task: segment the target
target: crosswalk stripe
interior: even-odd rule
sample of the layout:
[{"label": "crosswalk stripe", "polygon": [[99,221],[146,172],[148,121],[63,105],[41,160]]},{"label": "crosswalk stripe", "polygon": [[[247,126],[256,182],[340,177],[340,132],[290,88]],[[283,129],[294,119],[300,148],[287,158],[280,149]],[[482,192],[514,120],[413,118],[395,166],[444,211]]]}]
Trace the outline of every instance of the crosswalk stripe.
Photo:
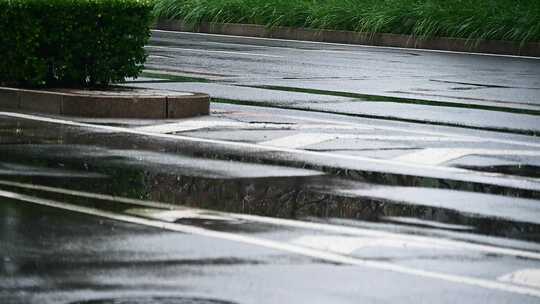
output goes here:
[{"label": "crosswalk stripe", "polygon": [[352,126],[333,124],[335,125],[321,124],[304,124],[288,123],[240,122],[217,120],[185,120],[185,121],[163,124],[143,126],[132,128],[135,130],[147,132],[167,134],[168,133],[172,133],[198,130],[212,128],[229,128],[244,129],[267,130],[275,129],[279,130],[284,129],[292,129],[296,130],[311,129],[349,130],[365,130],[366,128]]},{"label": "crosswalk stripe", "polygon": [[433,244],[402,240],[403,239],[376,238],[351,236],[321,235],[303,235],[290,241],[291,243],[302,246],[315,249],[349,255],[353,254],[356,251],[367,248],[372,248],[376,247],[383,248],[418,249],[441,250],[450,250],[454,248]]},{"label": "crosswalk stripe", "polygon": [[540,269],[522,269],[499,277],[497,281],[506,282],[533,287],[540,289]]},{"label": "crosswalk stripe", "polygon": [[299,148],[323,142],[339,138],[339,136],[335,134],[309,133],[302,133],[284,137],[268,141],[262,142],[259,144],[263,145],[276,147]]},{"label": "crosswalk stripe", "polygon": [[465,149],[457,148],[459,149],[447,148],[429,148],[399,156],[392,160],[403,162],[427,165],[439,165],[449,161],[470,155],[508,156],[518,155],[521,156],[529,156],[540,157],[540,151],[536,150],[507,150],[485,149]]},{"label": "crosswalk stripe", "polygon": [[146,126],[134,128],[132,129],[145,132],[160,133],[166,134],[167,133],[190,131],[209,128],[224,127],[241,127],[245,125],[245,123],[238,122],[222,121],[195,120],[194,120],[188,120],[179,122],[164,124]]},{"label": "crosswalk stripe", "polygon": [[[356,126],[373,130],[380,130],[411,133],[427,136],[435,136],[443,138],[458,138],[464,140],[469,140],[472,142],[487,142],[498,143],[508,145],[517,145],[538,148],[540,148],[540,142],[536,142],[529,140],[531,138],[517,140],[513,139],[493,137],[493,133],[489,134],[484,133],[483,136],[458,134],[432,130],[425,130],[422,128],[418,128],[413,130],[409,128],[394,126],[388,126],[378,125],[372,126],[365,123],[351,122],[340,122],[340,125],[356,127]],[[278,117],[294,119],[298,120],[331,124],[336,122],[332,120],[305,117],[290,115],[277,114]]]},{"label": "crosswalk stripe", "polygon": [[293,135],[279,138],[268,141],[261,142],[258,144],[277,147],[300,148],[332,140],[342,139],[359,140],[395,141],[407,141],[414,142],[418,141],[445,142],[477,142],[477,140],[475,139],[456,137],[417,136],[397,136],[391,135],[357,134],[325,133],[301,133]]}]

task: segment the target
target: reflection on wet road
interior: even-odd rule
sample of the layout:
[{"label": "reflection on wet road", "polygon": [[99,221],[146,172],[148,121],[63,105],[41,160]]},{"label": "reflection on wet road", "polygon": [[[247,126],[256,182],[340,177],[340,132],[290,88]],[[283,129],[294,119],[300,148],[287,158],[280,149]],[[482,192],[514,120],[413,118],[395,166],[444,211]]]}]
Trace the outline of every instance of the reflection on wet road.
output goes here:
[{"label": "reflection on wet road", "polygon": [[[70,124],[3,116],[0,122],[0,232],[2,263],[0,269],[0,299],[5,303],[279,303],[287,302],[354,303],[360,295],[380,301],[415,303],[415,293],[435,302],[476,302],[480,301],[534,303],[540,296],[536,272],[523,270],[540,268],[540,228],[537,181],[528,174],[490,174],[448,166],[421,167],[440,171],[419,176],[412,174],[415,165],[400,164],[398,160],[374,160],[378,171],[362,170],[370,165],[371,157],[343,154],[344,158],[329,159],[314,146],[303,151],[313,151],[312,158],[290,154],[293,149],[259,144],[261,136],[274,137],[273,133],[252,134],[252,142],[242,143],[192,126],[181,131],[169,125],[163,137],[153,136],[151,125],[126,123],[122,127],[100,128],[82,123]],[[367,141],[396,140],[379,129],[362,138],[355,126],[356,139]],[[450,145],[456,142],[455,137],[447,137],[436,144]],[[288,122],[296,129],[323,128]],[[418,142],[429,145],[433,139],[424,134]],[[143,127],[149,134],[123,132]],[[467,171],[477,179],[475,183],[463,182],[468,178]],[[242,121],[229,127],[246,129]],[[268,129],[273,127],[266,117],[261,117]],[[414,139],[403,135],[404,146]],[[340,125],[339,134],[345,133],[348,127]],[[196,141],[206,137],[217,141]],[[341,134],[340,140],[351,139]]]}]

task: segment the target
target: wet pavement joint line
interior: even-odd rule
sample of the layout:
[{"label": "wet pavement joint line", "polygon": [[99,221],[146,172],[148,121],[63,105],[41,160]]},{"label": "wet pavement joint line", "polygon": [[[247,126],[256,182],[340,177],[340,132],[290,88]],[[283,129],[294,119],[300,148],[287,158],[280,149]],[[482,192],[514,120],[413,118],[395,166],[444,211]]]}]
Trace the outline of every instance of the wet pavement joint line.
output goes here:
[{"label": "wet pavement joint line", "polygon": [[540,290],[526,287],[517,286],[495,281],[423,270],[411,268],[383,262],[369,261],[314,249],[306,248],[301,246],[267,240],[224,232],[213,231],[202,228],[179,224],[153,220],[122,214],[118,214],[87,207],[78,206],[56,201],[34,197],[7,191],[0,190],[0,196],[9,199],[51,207],[93,216],[172,231],[237,242],[295,254],[340,264],[344,264],[365,267],[409,275],[478,287],[540,298]]},{"label": "wet pavement joint line", "polygon": [[0,185],[42,191],[44,191],[101,200],[105,200],[129,205],[133,205],[170,210],[190,210],[196,212],[211,212],[214,214],[235,219],[279,226],[321,231],[339,234],[345,234],[355,236],[368,237],[389,238],[399,240],[426,243],[446,247],[468,250],[473,250],[487,253],[512,256],[540,260],[540,253],[515,249],[503,248],[480,244],[473,244],[460,241],[426,237],[413,235],[399,234],[356,227],[348,227],[341,225],[335,225],[269,217],[254,215],[230,213],[196,208],[170,204],[153,201],[147,201],[123,197],[60,188],[31,184],[0,180]]},{"label": "wet pavement joint line", "polygon": [[[513,188],[531,190],[536,191],[540,190],[540,179],[532,178],[524,178],[495,173],[478,172],[472,170],[450,167],[427,165],[403,162],[392,160],[372,158],[353,155],[348,155],[325,152],[319,152],[306,150],[277,147],[272,147],[258,144],[199,138],[187,136],[155,133],[140,131],[128,128],[102,125],[97,125],[28,114],[9,112],[0,112],[0,116],[5,116],[57,124],[79,127],[144,136],[148,136],[157,138],[183,140],[193,142],[227,146],[232,147],[258,150],[268,152],[278,152],[338,160],[349,161],[364,162],[366,166],[377,165],[393,166],[395,167],[382,172],[397,174],[406,174],[402,171],[413,170],[415,171],[405,175],[410,175],[433,178],[439,178],[486,184],[489,184]],[[371,171],[377,171],[372,168]]]}]

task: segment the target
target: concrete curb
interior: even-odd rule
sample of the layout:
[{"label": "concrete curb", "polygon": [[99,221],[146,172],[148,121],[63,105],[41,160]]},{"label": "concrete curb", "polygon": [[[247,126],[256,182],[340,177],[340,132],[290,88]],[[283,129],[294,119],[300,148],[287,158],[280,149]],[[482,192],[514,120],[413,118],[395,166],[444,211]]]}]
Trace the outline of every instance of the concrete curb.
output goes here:
[{"label": "concrete curb", "polygon": [[364,33],[349,31],[323,30],[302,28],[280,27],[268,28],[262,25],[223,23],[202,23],[198,25],[191,25],[179,20],[159,20],[153,28],[162,30],[194,32],[253,37],[270,38],[337,43],[407,48],[428,49],[435,50],[512,55],[540,57],[540,42],[528,43],[520,47],[519,43],[508,41],[491,41],[487,40],[476,42],[465,39],[453,38],[444,38],[422,39],[409,35],[370,33]]},{"label": "concrete curb", "polygon": [[116,88],[104,91],[94,90],[72,90],[68,89],[48,90],[33,90],[4,87],[0,87],[0,108],[12,110],[20,110],[50,114],[98,118],[133,118],[150,119],[185,118],[209,114],[209,103],[210,99],[208,95],[199,93],[184,93],[168,91],[133,88]]}]

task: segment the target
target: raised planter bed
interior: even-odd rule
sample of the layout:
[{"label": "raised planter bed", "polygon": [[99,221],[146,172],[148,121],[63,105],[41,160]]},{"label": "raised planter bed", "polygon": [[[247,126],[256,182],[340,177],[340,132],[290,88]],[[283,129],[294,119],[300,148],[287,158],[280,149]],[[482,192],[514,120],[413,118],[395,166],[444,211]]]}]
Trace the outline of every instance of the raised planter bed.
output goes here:
[{"label": "raised planter bed", "polygon": [[209,114],[209,96],[201,93],[186,93],[169,91],[119,87],[108,88],[107,90],[50,89],[46,90],[34,90],[4,87],[0,87],[0,109],[18,110],[42,113],[82,117],[105,118],[133,118],[150,119],[183,118]]},{"label": "raised planter bed", "polygon": [[155,24],[154,29],[177,31],[195,32],[253,37],[275,38],[297,40],[366,45],[439,50],[450,51],[469,52],[527,56],[540,57],[540,42],[528,43],[522,46],[518,42],[504,41],[493,41],[487,40],[476,42],[470,40],[457,38],[443,38],[421,39],[415,36],[407,35],[376,33],[364,33],[349,31],[326,30],[284,27],[277,27],[269,28],[263,25],[222,23],[202,23],[195,26],[179,20],[160,20]]}]

